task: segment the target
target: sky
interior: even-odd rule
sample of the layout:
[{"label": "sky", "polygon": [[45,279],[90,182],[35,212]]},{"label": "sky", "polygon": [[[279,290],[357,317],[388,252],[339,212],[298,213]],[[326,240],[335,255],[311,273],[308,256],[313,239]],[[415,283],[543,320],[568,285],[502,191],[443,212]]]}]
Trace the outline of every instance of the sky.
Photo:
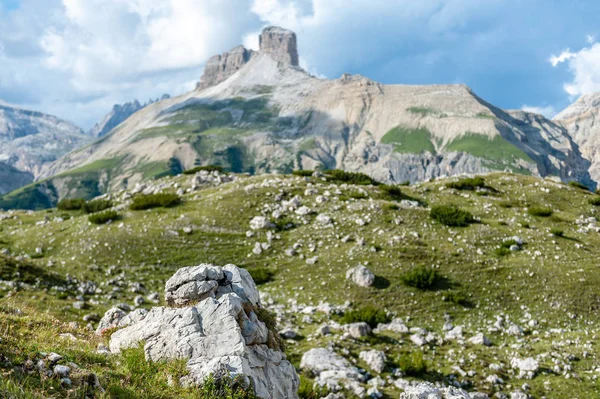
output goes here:
[{"label": "sky", "polygon": [[242,44],[256,48],[258,34],[264,26],[277,25],[297,32],[301,65],[315,75],[335,79],[345,73],[360,74],[383,83],[412,84],[465,83],[486,101],[506,109],[525,109],[551,117],[584,94],[600,90],[600,2],[592,0],[237,0],[0,0],[0,100],[59,116],[88,129],[116,104],[138,99],[142,102],[166,93],[176,95],[193,89],[208,58]]}]

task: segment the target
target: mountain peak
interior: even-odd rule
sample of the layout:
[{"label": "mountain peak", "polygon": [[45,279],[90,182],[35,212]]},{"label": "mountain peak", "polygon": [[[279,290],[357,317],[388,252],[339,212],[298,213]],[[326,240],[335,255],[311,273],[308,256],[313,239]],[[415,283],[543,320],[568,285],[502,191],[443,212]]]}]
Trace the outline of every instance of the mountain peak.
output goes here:
[{"label": "mountain peak", "polygon": [[263,30],[259,38],[260,53],[268,54],[277,61],[294,66],[299,66],[299,59],[298,55],[296,34],[289,30],[274,26],[270,26]]},{"label": "mountain peak", "polygon": [[197,86],[199,90],[214,86],[226,80],[238,71],[259,54],[266,54],[274,60],[280,63],[295,66],[299,66],[299,58],[297,48],[297,38],[295,33],[289,30],[279,27],[273,26],[269,26],[262,31],[259,37],[259,51],[250,50],[240,45],[225,53],[211,57],[207,62],[205,66],[204,72]]}]

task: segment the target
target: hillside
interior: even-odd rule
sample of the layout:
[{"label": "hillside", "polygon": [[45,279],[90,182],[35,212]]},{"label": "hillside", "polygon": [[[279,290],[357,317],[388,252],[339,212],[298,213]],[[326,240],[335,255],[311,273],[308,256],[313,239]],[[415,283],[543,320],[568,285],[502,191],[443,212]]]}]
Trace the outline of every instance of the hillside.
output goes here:
[{"label": "hillside", "polygon": [[9,170],[13,171],[8,178],[12,183],[8,186],[0,183],[0,195],[30,183],[36,177],[40,176],[44,167],[70,151],[79,148],[89,141],[88,137],[78,128],[72,124],[56,117],[39,112],[22,109],[0,101],[0,163],[8,167],[1,166],[5,174]]},{"label": "hillside", "polygon": [[[0,394],[11,391],[15,397],[80,397],[90,386],[93,372],[105,393],[96,388],[96,397],[199,397],[201,391],[177,387],[177,377],[186,374],[182,362],[146,364],[139,349],[111,356],[96,347],[109,341],[92,335],[100,316],[111,307],[149,308],[162,298],[164,283],[179,267],[210,263],[218,265],[234,264],[248,269],[259,286],[263,303],[276,314],[288,357],[301,371],[301,397],[321,398],[326,390],[311,394],[313,380],[334,389],[346,387],[356,394],[378,392],[392,399],[417,381],[435,381],[492,397],[496,393],[558,398],[586,398],[600,395],[597,379],[600,368],[595,332],[599,328],[597,259],[600,255],[597,215],[600,197],[575,186],[518,174],[497,173],[470,180],[445,179],[399,188],[369,184],[369,179],[341,174],[310,177],[287,175],[246,176],[201,172],[195,175],[169,176],[126,191],[115,191],[110,197],[120,219],[105,225],[92,225],[81,211],[0,212],[0,297]],[[61,364],[74,361],[88,379],[72,379],[72,388],[61,387],[59,379],[42,377],[33,365],[52,351],[64,356]],[[173,207],[131,211],[132,198],[158,192],[179,192],[184,202]],[[465,227],[447,227],[431,218],[432,208],[453,203],[474,216],[457,213]],[[341,356],[327,373],[318,369],[318,356]],[[375,275],[373,280],[363,271],[352,281],[347,278],[347,271],[362,264]],[[419,279],[410,272],[426,266],[426,277]],[[348,323],[367,320],[375,330]]]},{"label": "hillside", "polygon": [[295,33],[272,27],[265,29],[260,38],[261,48],[258,52],[239,47],[209,60],[196,91],[149,105],[136,113],[97,142],[67,155],[48,167],[37,181],[44,186],[43,191],[57,193],[57,197],[92,197],[97,194],[131,187],[149,178],[171,174],[199,165],[218,164],[230,171],[254,173],[287,172],[298,169],[341,169],[366,173],[381,181],[392,183],[423,181],[434,177],[504,171],[552,178],[563,181],[579,181],[591,187],[595,186],[588,173],[589,161],[584,159],[564,128],[538,115],[519,112],[506,112],[483,101],[464,85],[433,85],[429,86],[383,85],[361,76],[344,75],[336,80],[317,79],[299,67]]}]

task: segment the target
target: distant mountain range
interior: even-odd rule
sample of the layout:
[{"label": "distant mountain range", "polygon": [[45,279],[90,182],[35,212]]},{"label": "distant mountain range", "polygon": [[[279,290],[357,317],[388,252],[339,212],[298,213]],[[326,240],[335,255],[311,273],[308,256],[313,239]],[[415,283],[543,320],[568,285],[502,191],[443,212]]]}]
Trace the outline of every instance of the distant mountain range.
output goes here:
[{"label": "distant mountain range", "polygon": [[48,165],[35,177],[38,181],[3,204],[31,203],[21,198],[52,193],[50,202],[66,197],[92,197],[108,191],[129,187],[147,179],[180,172],[198,165],[218,164],[232,171],[256,173],[287,172],[296,169],[335,168],[362,172],[386,183],[414,182],[451,175],[485,173],[498,170],[547,177],[562,181],[578,181],[593,189],[600,178],[600,143],[594,129],[600,95],[585,96],[551,121],[537,114],[499,109],[480,98],[465,85],[384,85],[358,75],[345,75],[335,80],[318,79],[298,66],[297,37],[293,32],[271,26],[260,33],[260,51],[252,51],[239,46],[208,61],[196,90],[173,98],[164,97],[159,101],[143,105],[136,101],[115,107],[89,134],[99,139],[85,147],[77,149]]}]

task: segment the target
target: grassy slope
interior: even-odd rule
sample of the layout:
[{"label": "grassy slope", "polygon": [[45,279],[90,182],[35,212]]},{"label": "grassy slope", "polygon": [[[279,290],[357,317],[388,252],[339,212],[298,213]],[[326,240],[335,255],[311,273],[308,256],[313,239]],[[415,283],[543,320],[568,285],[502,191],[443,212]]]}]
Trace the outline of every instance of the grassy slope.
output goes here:
[{"label": "grassy slope", "polygon": [[[488,349],[448,342],[424,353],[431,369],[424,379],[442,379],[456,373],[450,367],[463,359],[462,369],[477,371],[471,380],[477,389],[493,393],[493,388],[483,380],[490,373],[486,365],[493,362],[508,364],[513,355],[528,356],[554,352],[573,354],[579,360],[568,362],[577,378],[568,379],[547,371],[530,381],[520,380],[506,372],[498,373],[514,387],[530,383],[534,397],[586,397],[600,393],[590,371],[598,366],[598,353],[591,335],[599,327],[600,283],[596,260],[600,257],[600,238],[597,233],[579,234],[575,219],[595,215],[597,210],[587,203],[592,194],[563,185],[523,176],[492,174],[485,182],[500,193],[486,196],[440,189],[444,182],[434,182],[402,190],[431,204],[456,203],[481,218],[482,223],[465,228],[448,229],[431,222],[426,209],[393,210],[378,188],[365,187],[371,199],[328,202],[319,206],[312,197],[303,198],[306,205],[335,219],[335,228],[320,227],[314,220],[315,216],[295,217],[298,228],[277,233],[281,236],[262,256],[249,255],[256,241],[265,242],[264,232],[250,239],[245,236],[249,221],[282,190],[289,197],[303,193],[308,182],[301,178],[285,177],[290,185],[243,190],[249,183],[260,183],[272,177],[255,177],[188,195],[185,204],[174,209],[124,213],[122,228],[119,223],[98,227],[88,225],[86,217],[73,213],[73,219],[36,226],[37,222],[55,213],[16,214],[16,218],[0,222],[0,248],[7,247],[15,254],[33,254],[36,247],[44,247],[44,258],[31,260],[43,268],[52,260],[52,272],[102,284],[123,273],[125,282],[142,282],[148,292],[161,291],[165,280],[178,268],[209,261],[218,264],[232,263],[250,268],[267,266],[276,273],[274,280],[260,287],[280,303],[293,299],[301,304],[316,305],[322,301],[340,305],[349,299],[356,306],[371,304],[400,316],[411,326],[424,327],[440,333],[445,312],[453,316],[455,325],[464,324],[467,338],[480,329],[496,344]],[[71,305],[77,293],[37,289],[14,292],[0,300],[0,325],[28,325],[57,317],[49,331],[29,334],[0,327],[0,354],[15,346],[21,349],[15,359],[34,358],[39,351],[64,351],[64,342],[51,338],[68,330],[62,323],[81,320],[82,314],[103,312],[113,304],[124,301],[131,303],[134,295],[125,285],[108,300],[104,294],[89,298],[99,301],[88,310],[75,310]],[[353,357],[366,348],[383,348],[391,359],[415,349],[408,339],[387,333],[361,341],[317,337],[291,342],[287,352],[295,363],[306,349],[336,341],[336,346],[348,349]],[[465,308],[442,300],[447,287],[425,292],[406,287],[400,281],[401,274],[416,265],[434,265],[447,280],[445,285],[467,292],[474,308]],[[96,340],[80,332],[81,342],[73,359],[97,373],[104,387],[126,385],[116,375],[127,371],[113,371],[117,360],[94,360],[93,350]],[[540,324],[522,339],[487,332],[487,327],[500,312],[525,327],[520,320],[529,312]],[[344,280],[347,268],[366,262],[381,280],[380,288],[360,288]],[[326,317],[318,312],[311,323],[303,323],[301,315],[289,311],[284,324],[293,323],[305,338],[312,335]],[[523,250],[500,258],[494,253],[503,239],[517,234],[527,242]],[[550,205],[556,212],[552,218],[529,217],[524,207],[537,204]],[[300,252],[307,257],[320,256],[317,265],[308,266],[302,258],[284,256],[283,251],[296,243],[303,243]],[[365,239],[367,245],[360,247],[354,242],[341,243],[340,238],[350,233]],[[372,222],[360,228],[354,220],[369,214]],[[341,187],[344,199],[352,196],[357,187]],[[564,229],[565,239],[551,236],[550,228]],[[336,188],[315,180],[319,193]],[[24,384],[23,380],[4,370],[10,381]],[[547,333],[550,328],[565,328],[565,334]],[[554,364],[546,357],[541,366],[550,370]],[[194,233],[186,236],[181,229],[193,225]],[[105,293],[113,291],[113,285],[102,285]],[[396,398],[398,393],[388,387],[386,392]],[[15,306],[23,310],[23,315],[14,315]],[[543,387],[546,380],[552,391]],[[313,244],[316,252],[307,250]]]},{"label": "grassy slope", "polygon": [[384,135],[381,141],[382,144],[393,144],[395,151],[402,153],[417,153],[428,152],[435,154],[435,148],[431,140],[431,133],[426,129],[412,129],[400,127],[396,127]]}]

